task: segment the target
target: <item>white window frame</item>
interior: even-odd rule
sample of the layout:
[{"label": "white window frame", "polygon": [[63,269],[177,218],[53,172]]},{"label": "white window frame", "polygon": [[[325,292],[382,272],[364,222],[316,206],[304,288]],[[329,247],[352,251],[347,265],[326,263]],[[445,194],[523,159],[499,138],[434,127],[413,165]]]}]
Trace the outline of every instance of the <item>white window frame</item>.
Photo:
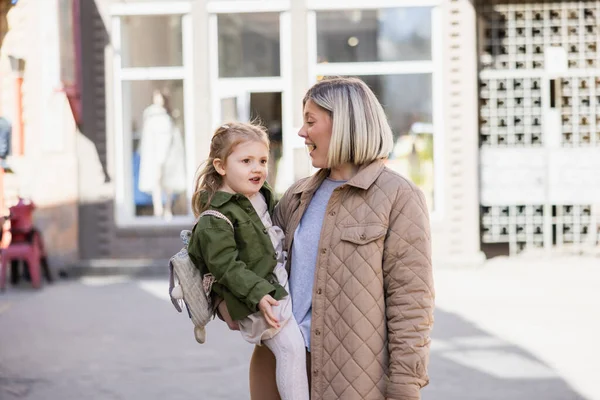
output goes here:
[{"label": "white window frame", "polygon": [[[114,51],[113,60],[113,89],[115,145],[115,224],[120,228],[179,226],[192,224],[194,219],[190,206],[187,215],[175,215],[169,220],[153,216],[136,216],[133,200],[132,169],[132,142],[131,133],[124,132],[123,87],[124,82],[155,80],[182,80],[184,89],[184,111],[185,151],[188,186],[185,193],[187,204],[191,204],[193,189],[192,177],[196,167],[195,152],[196,145],[193,133],[193,44],[193,31],[191,17],[192,8],[190,2],[172,1],[165,2],[116,4],[110,8],[112,28],[111,36]],[[171,67],[122,67],[121,17],[126,16],[150,16],[153,15],[182,15],[183,66]]]},{"label": "white window frame", "polygon": [[371,9],[394,8],[417,7],[435,7],[443,4],[445,0],[375,0],[371,1],[359,0],[329,0],[325,1],[319,0],[306,0],[307,9],[314,11],[335,10],[345,10],[360,9],[364,10]]},{"label": "white window frame", "polygon": [[[336,75],[348,76],[375,75],[397,75],[430,73],[432,77],[432,123],[434,127],[434,191],[433,195],[434,206],[431,212],[431,221],[442,221],[444,213],[444,146],[443,96],[444,92],[442,56],[443,57],[442,17],[441,0],[375,0],[368,3],[363,0],[329,0],[325,2],[318,0],[307,0],[308,12],[308,52],[309,56],[308,65],[308,80],[311,85],[317,82],[317,76]],[[427,61],[359,62],[317,64],[317,33],[316,12],[321,11],[362,9],[403,8],[405,7],[432,7],[432,59]]]},{"label": "white window frame", "polygon": [[156,15],[168,15],[187,14],[192,11],[192,4],[188,1],[165,1],[152,3],[147,2],[131,3],[125,3],[113,4],[110,9],[110,15],[113,17],[121,16]]},{"label": "white window frame", "polygon": [[291,0],[248,0],[244,1],[232,0],[222,0],[220,1],[208,1],[207,6],[207,11],[209,14],[230,13],[245,13],[268,12],[282,12],[290,10],[291,6]]},{"label": "white window frame", "polygon": [[[221,99],[231,97],[240,97],[253,93],[280,92],[282,97],[282,128],[283,136],[282,140],[283,152],[280,162],[283,162],[278,170],[278,177],[275,191],[280,191],[294,184],[294,176],[293,147],[295,132],[293,128],[293,117],[291,93],[292,81],[291,23],[290,2],[278,0],[264,0],[262,1],[228,1],[208,2],[207,7],[210,13],[209,18],[209,54],[216,55],[210,58],[209,74],[210,78],[211,108],[211,126],[215,130],[221,122]],[[279,13],[280,21],[280,75],[272,77],[219,78],[218,19],[218,14],[250,13],[252,12],[264,13],[268,12]]]}]

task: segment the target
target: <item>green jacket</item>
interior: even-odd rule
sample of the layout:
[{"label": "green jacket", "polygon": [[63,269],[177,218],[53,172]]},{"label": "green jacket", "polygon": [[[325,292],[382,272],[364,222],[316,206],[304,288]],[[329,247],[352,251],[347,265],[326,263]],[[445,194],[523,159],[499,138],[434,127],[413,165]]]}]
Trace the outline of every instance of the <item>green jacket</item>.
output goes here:
[{"label": "green jacket", "polygon": [[[213,274],[216,280],[211,290],[225,300],[228,310],[233,320],[239,320],[258,311],[258,302],[268,293],[278,301],[287,295],[285,289],[278,283],[273,271],[277,263],[277,257],[268,233],[250,201],[244,195],[227,193],[219,191],[215,193],[210,203],[209,209],[216,210],[228,217],[235,227],[234,232],[226,220],[208,215],[201,217],[194,228],[188,247],[188,254],[203,275],[209,272]],[[272,192],[269,186],[266,184],[260,189],[267,202],[269,213],[272,214],[275,204]],[[209,196],[205,195],[202,200],[207,201]]]}]

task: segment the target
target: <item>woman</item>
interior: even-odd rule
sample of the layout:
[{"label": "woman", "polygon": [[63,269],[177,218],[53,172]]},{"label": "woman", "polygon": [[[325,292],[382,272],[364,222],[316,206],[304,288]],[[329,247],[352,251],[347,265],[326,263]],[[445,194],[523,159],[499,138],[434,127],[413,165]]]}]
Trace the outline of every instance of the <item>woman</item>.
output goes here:
[{"label": "woman", "polygon": [[[313,166],[320,169],[314,176],[299,181],[286,191],[275,212],[274,222],[285,230],[286,248],[289,253],[290,286],[294,315],[301,328],[309,356],[307,360],[312,400],[329,399],[388,399],[411,400],[420,398],[420,389],[428,383],[427,369],[434,302],[428,210],[422,192],[410,181],[385,167],[385,160],[393,145],[392,134],[382,107],[367,85],[355,78],[333,78],[318,82],[307,93],[303,101],[304,123],[299,133],[309,150]],[[250,366],[251,399],[262,400],[277,399],[274,356],[264,347],[256,347]]]}]

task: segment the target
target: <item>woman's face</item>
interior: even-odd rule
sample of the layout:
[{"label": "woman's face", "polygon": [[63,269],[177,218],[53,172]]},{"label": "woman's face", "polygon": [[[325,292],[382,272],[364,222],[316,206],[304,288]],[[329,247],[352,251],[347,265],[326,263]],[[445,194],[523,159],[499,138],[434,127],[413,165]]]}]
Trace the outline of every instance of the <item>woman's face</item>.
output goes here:
[{"label": "woman's face", "polygon": [[327,111],[323,109],[309,99],[304,106],[303,119],[303,126],[297,134],[304,139],[311,158],[313,167],[318,168],[326,168],[328,151],[332,134],[332,119]]}]

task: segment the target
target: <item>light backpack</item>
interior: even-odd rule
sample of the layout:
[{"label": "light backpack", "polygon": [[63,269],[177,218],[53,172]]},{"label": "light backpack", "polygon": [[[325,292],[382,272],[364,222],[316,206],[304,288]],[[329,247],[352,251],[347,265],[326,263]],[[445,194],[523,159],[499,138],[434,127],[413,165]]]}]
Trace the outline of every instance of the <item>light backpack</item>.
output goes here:
[{"label": "light backpack", "polygon": [[[206,334],[205,327],[213,317],[215,312],[211,299],[210,292],[215,279],[213,275],[209,273],[202,276],[200,271],[191,260],[188,253],[188,246],[192,233],[190,230],[182,230],[180,236],[183,242],[184,246],[179,252],[170,258],[169,265],[169,293],[172,303],[178,312],[182,313],[182,302],[186,308],[194,326],[194,334],[198,343],[204,343],[206,339]],[[227,217],[218,211],[212,210],[207,210],[200,214],[198,221],[202,216],[209,215],[226,220],[233,230],[233,225]]]}]

